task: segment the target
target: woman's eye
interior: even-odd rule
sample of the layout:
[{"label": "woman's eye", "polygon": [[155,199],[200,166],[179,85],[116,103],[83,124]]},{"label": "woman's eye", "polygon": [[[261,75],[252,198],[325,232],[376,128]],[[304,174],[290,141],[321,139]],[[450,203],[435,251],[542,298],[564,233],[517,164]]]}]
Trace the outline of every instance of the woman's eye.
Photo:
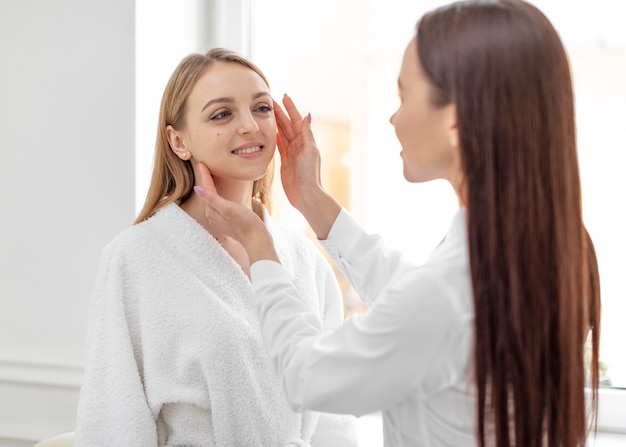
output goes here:
[{"label": "woman's eye", "polygon": [[263,113],[271,112],[273,109],[274,108],[268,105],[261,105],[256,108],[256,111]]},{"label": "woman's eye", "polygon": [[211,116],[210,120],[222,120],[230,116],[232,114],[228,111],[221,111]]}]

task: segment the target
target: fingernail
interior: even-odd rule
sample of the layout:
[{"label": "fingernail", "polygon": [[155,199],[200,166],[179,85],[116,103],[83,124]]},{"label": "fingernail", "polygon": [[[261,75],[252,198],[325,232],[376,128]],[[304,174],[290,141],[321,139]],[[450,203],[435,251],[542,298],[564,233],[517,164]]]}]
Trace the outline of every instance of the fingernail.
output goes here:
[{"label": "fingernail", "polygon": [[206,193],[205,189],[200,186],[197,186],[197,185],[193,187],[194,191],[201,197],[205,197]]},{"label": "fingernail", "polygon": [[308,123],[311,124],[312,118],[311,113],[310,113],[305,117],[307,118],[305,118]]}]

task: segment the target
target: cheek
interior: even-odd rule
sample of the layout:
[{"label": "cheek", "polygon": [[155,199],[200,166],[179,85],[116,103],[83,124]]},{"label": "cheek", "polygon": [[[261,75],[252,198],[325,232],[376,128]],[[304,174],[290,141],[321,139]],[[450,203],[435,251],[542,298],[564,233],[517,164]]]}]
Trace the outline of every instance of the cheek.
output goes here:
[{"label": "cheek", "polygon": [[268,145],[272,146],[276,146],[276,130],[277,132],[275,121],[271,120],[266,121],[268,122],[263,122],[258,124],[267,141]]},{"label": "cheek", "polygon": [[414,120],[410,113],[406,109],[399,112],[396,120],[395,127],[396,133],[399,140],[404,148],[407,149],[406,145],[411,143],[411,142],[414,137]]},{"label": "cheek", "polygon": [[212,130],[203,128],[198,126],[198,128],[194,129],[191,135],[192,140],[194,144],[199,145],[205,147],[215,144],[225,137],[225,132],[222,130],[218,130],[214,129]]},{"label": "cheek", "polygon": [[268,135],[267,140],[267,146],[273,149],[277,146],[276,136],[274,132],[273,134]]},{"label": "cheek", "polygon": [[410,122],[411,112],[406,104],[403,104],[397,111],[395,115],[394,125],[398,134],[406,134],[407,129],[410,129]]}]

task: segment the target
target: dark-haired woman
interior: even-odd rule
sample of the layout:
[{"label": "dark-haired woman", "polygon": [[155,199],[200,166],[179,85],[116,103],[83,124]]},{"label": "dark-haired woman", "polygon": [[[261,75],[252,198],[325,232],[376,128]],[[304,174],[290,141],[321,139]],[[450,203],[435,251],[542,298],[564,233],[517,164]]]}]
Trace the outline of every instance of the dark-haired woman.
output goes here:
[{"label": "dark-haired woman", "polygon": [[[290,202],[303,214],[328,252],[371,308],[366,314],[348,319],[337,330],[324,330],[315,314],[305,306],[273,250],[271,238],[254,215],[215,194],[208,169],[201,167],[205,212],[212,225],[240,240],[250,256],[253,291],[264,338],[293,408],[357,414],[383,410],[385,446],[583,446],[596,408],[587,411],[584,386],[589,383],[597,396],[600,289],[593,246],[582,221],[580,182],[578,170],[572,85],[566,53],[554,28],[538,9],[520,0],[461,1],[432,11],[419,20],[416,35],[407,46],[398,80],[401,104],[390,120],[401,144],[405,178],[412,183],[445,178],[455,190],[460,206],[445,239],[423,265],[411,265],[398,253],[385,249],[379,237],[366,234],[344,208],[325,191],[319,181],[319,156],[310,127],[310,116],[304,120],[289,98],[284,101],[288,114],[277,111],[282,182]],[[584,344],[591,339],[591,365],[585,365]]]}]

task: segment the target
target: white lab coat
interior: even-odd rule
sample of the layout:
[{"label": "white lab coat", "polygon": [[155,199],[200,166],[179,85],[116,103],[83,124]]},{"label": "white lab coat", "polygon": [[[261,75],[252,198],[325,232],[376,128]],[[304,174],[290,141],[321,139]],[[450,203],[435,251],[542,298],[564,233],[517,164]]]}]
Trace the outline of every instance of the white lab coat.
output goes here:
[{"label": "white lab coat", "polygon": [[361,415],[382,409],[385,446],[472,446],[476,444],[476,404],[473,378],[473,358],[474,314],[469,267],[465,211],[462,207],[456,214],[446,237],[424,264],[417,266],[405,260],[400,253],[385,249],[380,237],[366,234],[345,209],[340,212],[326,240],[321,243],[370,308],[364,315],[350,317],[337,329],[324,330],[315,311],[301,299],[281,264],[266,260],[254,263],[251,268],[255,305],[260,318],[263,337],[292,408]]}]

